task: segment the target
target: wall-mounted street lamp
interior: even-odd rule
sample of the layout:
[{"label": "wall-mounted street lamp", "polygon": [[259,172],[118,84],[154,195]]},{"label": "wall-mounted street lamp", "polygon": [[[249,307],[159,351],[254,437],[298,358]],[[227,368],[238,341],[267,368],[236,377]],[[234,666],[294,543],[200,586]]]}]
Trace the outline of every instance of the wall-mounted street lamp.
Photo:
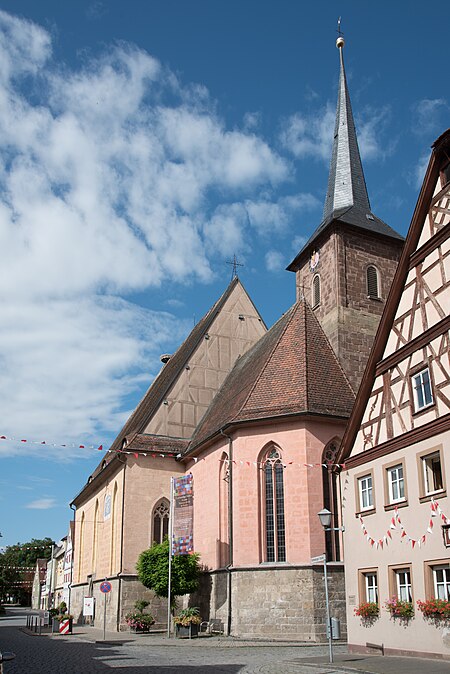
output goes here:
[{"label": "wall-mounted street lamp", "polygon": [[[325,594],[326,604],[327,631],[329,644],[329,662],[333,664],[332,636],[333,638],[332,630],[332,626],[330,612],[328,588],[327,563],[326,552],[320,557],[320,561],[323,561],[324,571]],[[324,531],[345,531],[345,527],[331,527],[332,518],[332,514],[328,509],[324,508],[318,514],[319,519]],[[319,561],[319,558],[314,558],[318,561]]]}]

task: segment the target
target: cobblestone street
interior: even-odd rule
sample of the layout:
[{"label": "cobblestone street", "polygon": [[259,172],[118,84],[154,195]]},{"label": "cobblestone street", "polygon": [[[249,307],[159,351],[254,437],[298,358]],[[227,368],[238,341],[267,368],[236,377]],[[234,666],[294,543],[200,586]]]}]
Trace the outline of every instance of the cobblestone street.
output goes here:
[{"label": "cobblestone street", "polygon": [[399,674],[450,674],[450,664],[433,660],[368,656],[351,656],[344,645],[335,645],[334,650],[336,662],[332,665],[328,664],[328,649],[326,645],[315,646],[290,643],[285,645],[278,642],[242,642],[234,639],[220,638],[204,638],[189,640],[168,640],[162,635],[151,635],[107,634],[107,641],[102,643],[102,630],[93,628],[75,628],[75,633],[67,637],[31,634],[25,631],[26,609],[9,609],[7,615],[0,617],[0,650],[16,652],[17,658],[4,664],[4,674],[195,674],[329,674],[346,673],[385,674],[392,672]]}]

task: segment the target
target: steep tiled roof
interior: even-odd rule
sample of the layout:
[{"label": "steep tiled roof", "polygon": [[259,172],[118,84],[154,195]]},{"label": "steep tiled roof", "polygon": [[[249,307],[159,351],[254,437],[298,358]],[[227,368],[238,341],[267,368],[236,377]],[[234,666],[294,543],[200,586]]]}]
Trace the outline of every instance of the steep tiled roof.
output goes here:
[{"label": "steep tiled roof", "polygon": [[320,325],[306,302],[302,301],[290,308],[257,344],[239,359],[225,381],[196,430],[187,453],[231,423],[304,413],[343,417],[349,417],[354,401],[354,394]]},{"label": "steep tiled roof", "polygon": [[148,452],[164,454],[171,454],[176,455],[183,452],[187,447],[189,443],[189,440],[181,438],[175,438],[167,436],[163,436],[147,434],[135,434],[129,441],[126,447],[126,451]]},{"label": "steep tiled roof", "polygon": [[120,450],[123,439],[137,433],[142,433],[152,416],[171,388],[179,374],[200,342],[208,331],[214,319],[223,306],[233,290],[239,281],[236,276],[231,282],[226,290],[219,299],[206,314],[196,325],[183,343],[162,369],[149,388],[140,402],[123,427],[111,446],[111,450]]}]

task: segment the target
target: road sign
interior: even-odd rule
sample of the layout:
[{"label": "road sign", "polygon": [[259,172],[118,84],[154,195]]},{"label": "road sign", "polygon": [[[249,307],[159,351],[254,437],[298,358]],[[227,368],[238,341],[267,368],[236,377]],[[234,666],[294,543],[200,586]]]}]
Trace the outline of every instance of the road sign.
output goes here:
[{"label": "road sign", "polygon": [[321,563],[323,564],[326,560],[326,556],[327,555],[324,554],[311,558],[311,564],[317,564]]},{"label": "road sign", "polygon": [[100,587],[100,591],[105,594],[109,593],[111,591],[112,587],[111,583],[107,581],[105,581],[101,583]]}]

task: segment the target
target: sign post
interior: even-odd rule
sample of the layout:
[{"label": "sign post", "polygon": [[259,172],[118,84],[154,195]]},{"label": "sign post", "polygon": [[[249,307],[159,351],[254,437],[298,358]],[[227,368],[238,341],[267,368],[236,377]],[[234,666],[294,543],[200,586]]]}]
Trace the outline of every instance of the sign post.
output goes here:
[{"label": "sign post", "polygon": [[105,580],[105,581],[101,583],[100,587],[100,591],[104,594],[104,610],[103,631],[103,641],[107,640],[106,639],[106,595],[111,591],[112,587],[111,583]]},{"label": "sign post", "polygon": [[318,556],[311,559],[311,564],[318,564],[323,563],[324,573],[325,594],[326,606],[326,613],[327,633],[329,645],[329,662],[333,663],[332,636],[331,622],[329,601],[328,586],[327,566],[327,562],[326,553]]}]

